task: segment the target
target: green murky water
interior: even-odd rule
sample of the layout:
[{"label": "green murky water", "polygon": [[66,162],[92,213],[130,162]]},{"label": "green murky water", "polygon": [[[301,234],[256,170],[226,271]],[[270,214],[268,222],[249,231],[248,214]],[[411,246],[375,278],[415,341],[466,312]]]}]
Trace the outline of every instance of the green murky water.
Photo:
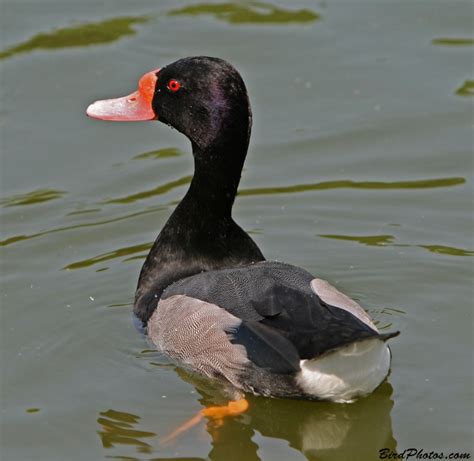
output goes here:
[{"label": "green murky water", "polygon": [[[473,260],[473,56],[472,3],[465,1],[344,0],[251,2],[136,1],[98,2],[43,0],[29,3],[5,0],[1,11],[1,165],[0,188],[2,285],[1,290],[1,460],[56,460],[377,460],[380,448],[402,451],[410,447],[441,452],[473,452]],[[347,405],[250,397],[250,411],[219,426],[203,422],[170,445],[159,440],[205,405],[221,404],[224,399],[219,387],[186,374],[151,349],[131,324],[131,309],[137,274],[153,239],[186,190],[193,169],[188,143],[179,133],[157,123],[112,124],[89,120],[84,112],[91,100],[128,94],[144,72],[182,57],[199,54],[220,56],[237,65],[246,80],[254,110],[253,137],[235,208],[236,220],[252,234],[267,257],[297,264],[330,281],[366,306],[381,328],[401,329],[402,335],[392,342],[393,366],[389,380],[369,397]]]}]

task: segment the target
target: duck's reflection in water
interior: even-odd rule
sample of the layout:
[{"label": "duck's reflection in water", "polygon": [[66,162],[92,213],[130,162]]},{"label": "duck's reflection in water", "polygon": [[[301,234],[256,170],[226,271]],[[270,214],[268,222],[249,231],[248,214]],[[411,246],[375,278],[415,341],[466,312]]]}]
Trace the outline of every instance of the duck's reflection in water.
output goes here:
[{"label": "duck's reflection in water", "polygon": [[[262,437],[286,440],[289,446],[303,454],[309,460],[341,460],[379,460],[379,449],[385,448],[396,449],[396,442],[393,436],[390,413],[393,406],[391,385],[386,382],[370,396],[349,404],[264,398],[247,396],[250,405],[246,413],[232,418],[227,418],[221,425],[211,421],[204,423],[211,440],[212,447],[207,458],[216,461],[249,461],[269,459],[259,448],[254,436],[258,432]],[[135,458],[116,456],[109,456],[107,458],[156,461],[163,460],[195,460],[200,458],[182,458],[158,457],[151,455],[154,450],[150,444],[141,439],[155,436],[152,432],[138,431],[130,426],[138,421],[118,421],[127,423],[127,427],[110,420],[104,422],[106,413],[102,413],[98,421],[105,430],[99,432],[105,448],[124,443],[135,445],[145,457]],[[193,384],[200,395],[199,401],[204,406],[221,405],[227,403],[229,397],[220,385],[178,369],[178,374],[187,381]],[[174,443],[178,447],[186,433]],[[111,416],[117,416],[117,411]]]},{"label": "duck's reflection in water", "polygon": [[[158,434],[152,432],[137,430],[137,424],[139,423],[140,417],[136,415],[120,411],[110,409],[100,413],[97,422],[102,426],[98,433],[104,448],[111,448],[117,445],[128,445],[137,447],[138,451],[145,453],[152,453],[152,445],[143,440],[154,437]],[[120,459],[124,457],[111,457]]]},{"label": "duck's reflection in water", "polygon": [[[246,413],[237,418],[229,418],[219,427],[215,427],[211,422],[207,424],[207,429],[212,439],[212,449],[208,457],[213,460],[261,460],[257,452],[259,447],[252,439],[255,431],[266,437],[287,440],[290,446],[304,454],[309,460],[379,460],[379,449],[388,448],[395,450],[396,442],[393,436],[390,413],[393,406],[391,385],[386,381],[374,394],[350,404],[339,404],[327,402],[313,402],[300,400],[276,399],[247,396],[250,405]],[[222,392],[222,388],[217,388],[206,380],[179,370],[180,377],[192,383],[201,395],[200,403],[204,406],[220,405],[225,403],[227,398]]]}]

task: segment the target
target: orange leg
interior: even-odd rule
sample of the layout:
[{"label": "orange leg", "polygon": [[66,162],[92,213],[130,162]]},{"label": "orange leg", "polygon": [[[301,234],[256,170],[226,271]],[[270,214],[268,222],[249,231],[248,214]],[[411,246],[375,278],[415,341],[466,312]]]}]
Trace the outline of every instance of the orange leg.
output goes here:
[{"label": "orange leg", "polygon": [[205,417],[206,417],[215,422],[217,426],[222,425],[224,418],[228,416],[236,416],[246,411],[249,405],[248,401],[244,399],[233,401],[229,401],[227,405],[223,406],[214,406],[202,409],[198,413],[198,414],[188,420],[171,433],[162,439],[161,438],[161,443],[167,443],[172,441],[184,432],[196,425]]}]

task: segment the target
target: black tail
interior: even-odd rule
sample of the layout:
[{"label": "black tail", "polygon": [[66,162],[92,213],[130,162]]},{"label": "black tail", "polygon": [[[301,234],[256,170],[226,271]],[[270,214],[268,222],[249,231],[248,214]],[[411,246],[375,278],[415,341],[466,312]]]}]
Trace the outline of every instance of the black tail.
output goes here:
[{"label": "black tail", "polygon": [[379,334],[378,338],[384,341],[384,342],[388,340],[398,336],[400,333],[400,331],[396,331],[394,332]]}]

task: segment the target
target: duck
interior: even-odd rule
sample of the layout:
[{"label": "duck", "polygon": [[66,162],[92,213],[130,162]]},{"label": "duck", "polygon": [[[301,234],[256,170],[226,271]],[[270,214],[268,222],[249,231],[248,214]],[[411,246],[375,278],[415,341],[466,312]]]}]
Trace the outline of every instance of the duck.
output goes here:
[{"label": "duck", "polygon": [[348,403],[373,392],[389,375],[391,364],[391,350],[386,341],[398,335],[399,331],[381,333],[369,315],[358,303],[341,292],[325,280],[316,277],[304,269],[284,262],[267,260],[255,242],[233,219],[232,210],[250,141],[252,114],[247,89],[239,72],[225,60],[205,55],[181,59],[142,75],[135,92],[125,97],[97,101],[87,107],[87,116],[97,119],[111,121],[158,121],[176,129],[190,140],[194,159],[194,174],[188,190],[158,235],[144,263],[139,276],[133,310],[153,344],[173,360],[193,373],[220,381],[241,396],[230,401],[226,408],[231,415],[247,409],[245,393],[271,397],[330,401]]}]

